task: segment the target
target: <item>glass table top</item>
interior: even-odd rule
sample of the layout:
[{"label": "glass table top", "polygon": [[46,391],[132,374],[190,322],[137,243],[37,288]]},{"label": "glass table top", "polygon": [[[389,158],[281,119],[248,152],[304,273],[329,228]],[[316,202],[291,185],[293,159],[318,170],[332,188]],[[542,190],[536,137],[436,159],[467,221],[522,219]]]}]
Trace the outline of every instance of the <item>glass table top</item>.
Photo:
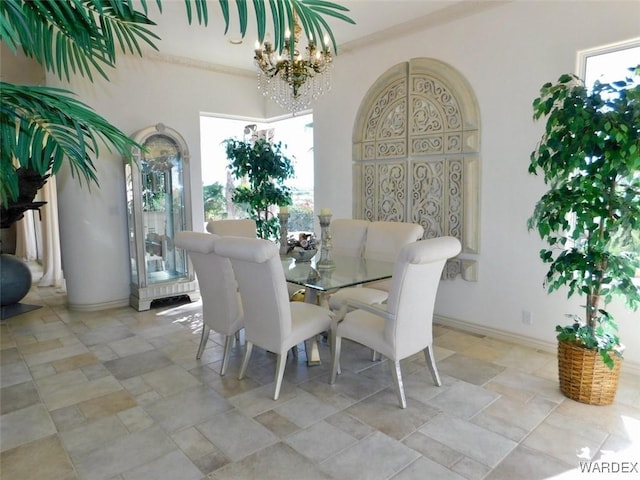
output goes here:
[{"label": "glass table top", "polygon": [[324,292],[390,278],[393,272],[394,263],[356,257],[333,256],[335,267],[329,269],[316,267],[316,263],[320,257],[320,252],[309,262],[299,262],[292,258],[283,257],[282,262],[286,280],[291,283],[311,288],[318,291]]}]

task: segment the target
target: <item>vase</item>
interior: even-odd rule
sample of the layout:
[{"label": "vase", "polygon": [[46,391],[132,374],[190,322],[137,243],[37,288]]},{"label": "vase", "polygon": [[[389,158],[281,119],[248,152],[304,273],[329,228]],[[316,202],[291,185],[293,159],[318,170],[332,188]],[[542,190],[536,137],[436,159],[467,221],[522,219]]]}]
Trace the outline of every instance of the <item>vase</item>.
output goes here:
[{"label": "vase", "polygon": [[31,287],[32,279],[31,271],[26,263],[20,258],[14,255],[8,254],[0,254],[0,302],[1,306],[13,305],[19,302],[25,297]]}]

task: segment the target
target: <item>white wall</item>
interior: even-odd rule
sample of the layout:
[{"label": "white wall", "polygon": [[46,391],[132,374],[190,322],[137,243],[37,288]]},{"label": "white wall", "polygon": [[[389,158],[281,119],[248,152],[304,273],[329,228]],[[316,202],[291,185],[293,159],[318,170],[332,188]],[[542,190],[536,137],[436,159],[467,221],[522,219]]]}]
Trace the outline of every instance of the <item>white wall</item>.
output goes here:
[{"label": "white wall", "polygon": [[[179,65],[156,60],[121,57],[116,71],[110,72],[110,83],[99,80],[92,84],[81,78],[74,78],[71,88],[80,98],[125,133],[133,134],[138,130],[160,122],[180,132],[188,144],[191,157],[192,219],[195,230],[203,230],[200,145],[200,112],[212,112],[253,117],[263,117],[264,99],[257,91],[254,76],[239,77],[208,70],[197,66]],[[118,305],[126,305],[130,294],[124,168],[122,159],[102,149],[97,163],[100,188],[81,187],[70,176],[68,170],[61,172],[58,179],[63,266],[67,282],[68,302],[71,307],[81,310],[92,310]],[[47,79],[50,85],[60,84],[51,74]]]},{"label": "white wall", "polygon": [[[514,2],[435,28],[354,51],[341,53],[335,60],[333,88],[314,108],[316,205],[331,208],[336,218],[352,215],[351,140],[356,111],[368,88],[387,68],[415,57],[432,57],[448,63],[465,75],[478,97],[482,118],[480,252],[479,282],[470,283],[459,280],[442,283],[435,313],[484,328],[497,329],[552,343],[555,323],[564,323],[564,314],[578,312],[580,300],[567,301],[562,291],[548,295],[541,286],[545,268],[537,258],[542,242],[526,230],[526,221],[545,186],[540,179],[527,174],[528,159],[543,129],[542,123],[533,123],[531,103],[543,83],[557,79],[560,74],[574,71],[577,51],[638,36],[639,2]],[[94,86],[76,79],[72,88],[81,98],[127,133],[161,121],[182,133],[191,148],[194,226],[198,230],[203,199],[200,191],[199,112],[208,112],[264,118],[280,112],[257,93],[255,77],[233,77],[199,68],[147,60],[123,58],[108,84],[98,81]],[[129,278],[123,170],[121,160],[103,152],[99,162],[101,189],[80,188],[63,174],[59,178],[61,231],[70,305],[85,309],[127,303],[129,292]],[[614,304],[613,311],[619,321],[622,338],[628,346],[627,360],[640,365],[640,315]],[[526,326],[521,323],[522,309],[533,313],[533,325]]]},{"label": "white wall", "polygon": [[[460,71],[475,91],[482,112],[479,282],[473,283],[457,280],[441,284],[436,309],[439,315],[548,342],[554,341],[554,326],[565,322],[564,313],[580,313],[580,299],[568,301],[565,292],[546,293],[541,284],[546,270],[537,257],[542,244],[536,235],[527,231],[526,222],[544,188],[542,180],[527,173],[529,157],[543,130],[543,122],[533,123],[531,104],[543,83],[556,80],[562,73],[574,71],[578,50],[632,38],[639,33],[640,4],[636,2],[518,2],[505,5],[449,24],[340,55],[335,59],[333,89],[314,110],[316,177],[316,204],[331,207],[336,218],[352,214],[351,140],[356,112],[369,87],[390,67],[415,57],[429,57],[444,61]],[[612,309],[620,325],[621,337],[628,347],[626,359],[640,364],[640,313],[627,311],[615,304]],[[532,311],[533,323],[530,327],[521,322],[522,310]]]}]

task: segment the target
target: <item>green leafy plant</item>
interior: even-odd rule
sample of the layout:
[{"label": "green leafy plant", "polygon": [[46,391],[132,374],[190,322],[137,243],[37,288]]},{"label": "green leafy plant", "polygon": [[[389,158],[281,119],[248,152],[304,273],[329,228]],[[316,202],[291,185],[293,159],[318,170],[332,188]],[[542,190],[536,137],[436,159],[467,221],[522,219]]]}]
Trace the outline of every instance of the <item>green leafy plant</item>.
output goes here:
[{"label": "green leafy plant", "polygon": [[586,300],[584,316],[570,315],[574,322],[569,325],[556,327],[558,341],[566,341],[582,347],[599,351],[604,362],[611,368],[615,364],[611,354],[621,355],[623,348],[616,333],[617,327],[611,315],[604,307],[617,295],[623,298],[628,307],[636,310],[640,302],[640,284],[635,276],[640,266],[640,245],[637,240],[640,227],[640,90],[639,77],[640,71],[637,66],[625,80],[609,83],[596,82],[592,90],[588,90],[580,79],[572,75],[562,75],[555,84],[547,83],[541,88],[540,96],[533,101],[534,119],[546,118],[546,128],[541,140],[530,158],[529,174],[542,173],[549,189],[536,204],[534,212],[528,221],[528,229],[535,229],[548,246],[540,251],[540,258],[550,266],[544,281],[549,293],[563,287],[568,287],[568,297],[581,294]]},{"label": "green leafy plant", "polygon": [[229,161],[228,167],[235,178],[241,180],[246,179],[247,183],[236,188],[232,197],[233,202],[240,205],[246,205],[250,216],[256,221],[256,226],[259,237],[274,240],[278,240],[279,226],[278,218],[269,210],[273,206],[287,206],[291,204],[291,196],[290,189],[283,183],[294,176],[294,171],[291,160],[283,155],[281,143],[271,143],[264,139],[258,139],[254,141],[242,141],[235,139],[228,139],[224,141],[227,157]]},{"label": "green leafy plant", "polygon": [[[314,215],[313,206],[307,203],[303,203],[289,207],[289,211],[288,230],[292,232],[305,232],[312,231],[314,227]],[[295,199],[295,191],[293,195]]]},{"label": "green leafy plant", "polygon": [[223,185],[217,182],[212,183],[214,184],[203,186],[203,201],[204,205],[205,221],[212,219],[221,219],[226,217],[226,200],[224,194],[224,189]]},{"label": "green leafy plant", "polygon": [[[49,173],[55,174],[65,162],[71,167],[71,173],[89,184],[98,184],[94,160],[99,158],[99,144],[128,158],[131,146],[135,145],[129,137],[87,106],[73,97],[71,91],[49,87],[33,87],[0,82],[0,203],[4,227],[21,218],[24,210],[39,207],[22,193],[42,187]],[[142,43],[157,50],[154,42],[160,38],[152,32],[154,24],[148,17],[148,0],[1,0],[0,5],[0,39],[14,54],[20,50],[62,79],[69,80],[72,75],[80,75],[92,80],[95,73],[108,80],[107,70],[116,66],[117,50],[142,56]],[[325,47],[324,32],[330,37],[335,50],[336,43],[330,28],[324,17],[331,17],[350,23],[355,22],[344,14],[348,9],[332,2],[321,0],[253,1],[259,42],[263,42],[266,32],[268,3],[273,21],[273,46],[282,53],[286,30],[293,31],[296,15],[308,37]],[[208,2],[201,0],[184,0],[189,24],[195,16],[199,24],[208,24]],[[247,0],[236,0],[241,35],[246,35],[249,13]],[[230,22],[230,1],[218,0],[227,30]],[[162,12],[162,0],[155,0],[156,7]],[[4,222],[11,214],[11,222]]]}]

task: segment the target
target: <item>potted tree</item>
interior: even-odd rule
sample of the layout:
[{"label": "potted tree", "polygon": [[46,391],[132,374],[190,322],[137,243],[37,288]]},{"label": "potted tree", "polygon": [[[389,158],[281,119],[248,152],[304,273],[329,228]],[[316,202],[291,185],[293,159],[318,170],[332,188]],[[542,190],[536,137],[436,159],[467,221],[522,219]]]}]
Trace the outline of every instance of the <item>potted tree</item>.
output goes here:
[{"label": "potted tree", "polygon": [[640,97],[639,70],[636,66],[629,78],[613,83],[596,83],[590,92],[582,81],[573,75],[562,75],[555,84],[546,83],[533,103],[534,119],[546,118],[546,128],[541,140],[530,157],[529,174],[542,174],[549,189],[537,203],[528,223],[529,230],[535,229],[548,246],[540,251],[542,261],[550,265],[544,282],[549,293],[566,286],[569,297],[580,294],[585,300],[583,316],[572,314],[570,324],[556,327],[558,343],[560,389],[567,397],[585,403],[602,405],[612,403],[616,393],[623,348],[618,336],[616,323],[606,307],[614,295],[622,297],[628,307],[636,310],[640,302],[640,284],[636,277],[640,263]]},{"label": "potted tree", "polygon": [[273,205],[286,206],[291,204],[291,198],[290,189],[283,183],[294,176],[294,171],[291,160],[282,153],[282,146],[280,142],[272,143],[261,137],[247,142],[231,138],[224,141],[227,157],[229,161],[228,167],[235,178],[248,181],[236,188],[232,196],[233,202],[247,207],[250,217],[255,220],[258,236],[267,239],[278,240],[279,228],[278,218],[270,210]]}]

